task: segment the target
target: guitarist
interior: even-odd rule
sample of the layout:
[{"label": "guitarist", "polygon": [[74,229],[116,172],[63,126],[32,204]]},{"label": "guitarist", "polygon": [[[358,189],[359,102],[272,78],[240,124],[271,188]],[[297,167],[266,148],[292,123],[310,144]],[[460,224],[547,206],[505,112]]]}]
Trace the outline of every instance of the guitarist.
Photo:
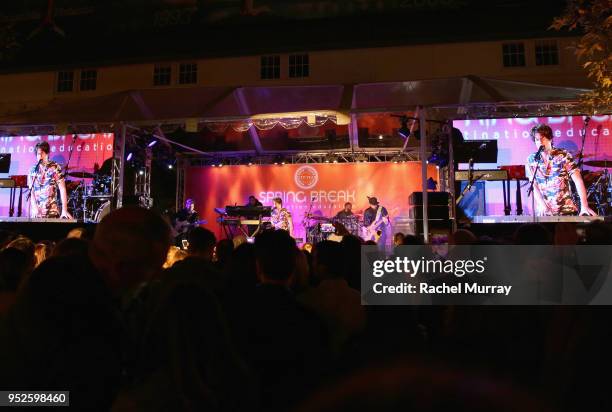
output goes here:
[{"label": "guitarist", "polygon": [[207,222],[204,220],[199,220],[198,212],[196,211],[194,200],[190,198],[185,200],[185,207],[176,213],[173,226],[175,237],[178,243],[187,238],[187,232],[191,229]]},{"label": "guitarist", "polygon": [[387,209],[380,205],[376,197],[368,197],[368,201],[370,205],[364,212],[364,237],[365,241],[372,240],[376,241],[379,246],[382,247],[386,246],[387,236],[390,229],[390,220]]}]

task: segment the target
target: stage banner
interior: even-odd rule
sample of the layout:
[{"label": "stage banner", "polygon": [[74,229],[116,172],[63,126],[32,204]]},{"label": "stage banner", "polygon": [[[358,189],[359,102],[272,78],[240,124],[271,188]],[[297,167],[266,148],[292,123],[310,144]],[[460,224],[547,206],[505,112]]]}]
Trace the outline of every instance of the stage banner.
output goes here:
[{"label": "stage banner", "polygon": [[[95,134],[16,136],[0,136],[0,154],[11,154],[10,168],[8,173],[0,173],[0,178],[5,178],[11,175],[27,175],[30,168],[36,164],[35,147],[38,142],[47,141],[50,146],[50,159],[65,167],[72,149],[72,153],[69,166],[71,171],[92,173],[97,168],[102,166],[105,160],[113,158],[114,133],[99,133]],[[0,216],[9,216],[9,189],[0,189]],[[26,195],[24,190],[23,201],[23,216],[27,216],[26,209]],[[81,180],[66,175],[66,180]],[[15,202],[15,217],[18,202],[18,198]],[[90,182],[90,178],[85,181]]]},{"label": "stage banner", "polygon": [[[218,216],[213,208],[222,208],[228,205],[246,205],[249,196],[253,195],[266,206],[272,206],[272,199],[276,197],[283,199],[283,204],[292,214],[295,239],[305,239],[304,215],[309,212],[319,216],[332,217],[341,210],[346,202],[352,202],[354,213],[362,214],[368,206],[367,196],[375,196],[383,207],[387,208],[392,220],[398,217],[408,217],[408,198],[413,191],[421,191],[421,162],[402,163],[371,163],[315,164],[203,167],[194,167],[187,169],[185,178],[186,190],[186,198],[192,198],[201,217],[208,221],[204,226],[213,231],[218,237],[222,237],[223,232],[216,220]],[[438,169],[434,166],[428,166],[428,176],[438,182]]]},{"label": "stage banner", "polygon": [[[530,135],[530,130],[539,124],[548,124],[553,130],[553,146],[571,151],[576,160],[583,147],[583,161],[588,162],[603,160],[612,160],[612,115],[600,115],[598,116],[570,116],[468,120],[453,121],[453,126],[461,131],[465,139],[470,141],[496,139],[498,144],[498,162],[494,164],[475,164],[476,168],[487,169],[493,169],[503,165],[524,165],[528,156],[537,150]],[[503,191],[501,182],[486,182],[486,209],[488,215],[504,215]],[[603,172],[603,168],[589,166],[585,163],[584,169],[586,172],[584,178],[588,190],[589,183]],[[532,214],[531,198],[527,198],[527,190],[526,185],[521,189],[524,214]],[[515,183],[512,183],[512,214],[516,214],[515,195]],[[461,168],[466,169],[468,164],[461,164]]]}]

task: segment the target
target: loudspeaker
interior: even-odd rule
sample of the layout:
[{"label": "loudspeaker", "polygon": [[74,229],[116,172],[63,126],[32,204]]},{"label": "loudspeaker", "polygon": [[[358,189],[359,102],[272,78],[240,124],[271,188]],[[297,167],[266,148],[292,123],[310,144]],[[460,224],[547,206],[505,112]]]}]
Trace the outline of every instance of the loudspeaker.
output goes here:
[{"label": "loudspeaker", "polygon": [[[428,231],[430,235],[435,234],[444,234],[449,235],[452,231],[452,222],[448,219],[428,219]],[[424,236],[423,223],[423,219],[415,219],[413,224],[414,230],[413,234],[420,236]]]},{"label": "loudspeaker", "polygon": [[[428,198],[428,206],[449,206],[449,192],[427,192]],[[423,194],[421,191],[415,192],[411,193],[409,197],[409,204],[413,206],[422,205],[423,203]]]},{"label": "loudspeaker", "polygon": [[[428,206],[428,219],[449,219],[449,209],[448,204],[444,206]],[[423,205],[417,206],[411,206],[409,209],[409,217],[412,219],[423,219]]]}]

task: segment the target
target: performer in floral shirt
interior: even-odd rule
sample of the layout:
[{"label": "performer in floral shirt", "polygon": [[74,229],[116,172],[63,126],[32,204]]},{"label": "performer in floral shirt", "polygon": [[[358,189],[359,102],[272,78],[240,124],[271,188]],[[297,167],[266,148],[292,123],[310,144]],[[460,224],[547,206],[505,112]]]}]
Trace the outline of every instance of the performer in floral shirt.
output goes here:
[{"label": "performer in floral shirt", "polygon": [[282,207],[282,198],[274,198],[273,200],[274,206],[271,213],[271,220],[272,226],[276,229],[280,229],[288,231],[290,235],[292,235],[293,229],[292,218],[290,213],[287,209]]},{"label": "performer in floral shirt", "polygon": [[[530,155],[527,160],[527,174],[531,180],[537,168],[534,184],[534,193],[538,215],[574,215],[580,210],[579,215],[597,215],[588,205],[586,190],[580,171],[573,159],[571,153],[566,150],[552,147],[552,129],[547,125],[542,124],[532,129],[532,137],[537,148],[544,146],[542,150]],[[570,178],[573,180],[580,199],[580,209],[575,204],[572,198],[569,182]]]},{"label": "performer in floral shirt", "polygon": [[[48,143],[43,141],[38,143],[35,148],[38,163],[30,169],[28,176],[28,185],[30,188],[30,217],[39,218],[72,218],[67,209],[67,193],[64,178],[61,171],[61,166],[55,162],[49,160],[50,147]],[[61,197],[62,209],[60,214],[57,198],[58,189]]]}]

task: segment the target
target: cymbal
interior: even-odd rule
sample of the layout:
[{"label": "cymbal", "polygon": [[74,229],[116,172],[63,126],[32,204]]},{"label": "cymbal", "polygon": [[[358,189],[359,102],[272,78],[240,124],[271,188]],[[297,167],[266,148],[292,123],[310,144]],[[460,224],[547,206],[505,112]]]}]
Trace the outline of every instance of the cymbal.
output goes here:
[{"label": "cymbal", "polygon": [[591,160],[583,162],[584,165],[593,167],[612,168],[612,160]]},{"label": "cymbal", "polygon": [[68,176],[79,178],[93,178],[94,176],[93,174],[88,172],[82,171],[77,171],[73,172],[67,173]]}]

